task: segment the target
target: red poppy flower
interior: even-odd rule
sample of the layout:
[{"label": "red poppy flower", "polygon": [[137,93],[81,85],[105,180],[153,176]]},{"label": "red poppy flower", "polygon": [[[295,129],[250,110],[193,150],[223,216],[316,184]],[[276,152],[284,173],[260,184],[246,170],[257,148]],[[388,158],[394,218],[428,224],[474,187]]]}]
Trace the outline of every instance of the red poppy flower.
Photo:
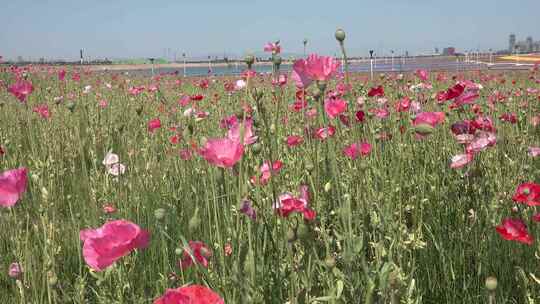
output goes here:
[{"label": "red poppy flower", "polygon": [[533,241],[532,237],[528,234],[527,228],[524,222],[520,219],[511,218],[507,218],[503,220],[502,225],[496,226],[496,230],[502,238],[506,240],[515,241],[526,244],[531,245]]},{"label": "red poppy flower", "polygon": [[540,185],[532,182],[526,182],[519,185],[515,192],[516,193],[512,196],[513,201],[531,206],[540,206]]},{"label": "red poppy flower", "polygon": [[189,285],[191,286],[186,286],[175,289],[168,289],[163,296],[155,300],[153,304],[224,304],[224,300],[216,293],[212,290],[204,286],[196,285]]},{"label": "red poppy flower", "polygon": [[181,269],[185,269],[191,266],[195,263],[200,265],[206,268],[208,267],[208,260],[212,255],[210,248],[206,246],[203,242],[199,241],[189,241],[189,248],[185,249],[183,253],[182,259],[178,265]]},{"label": "red poppy flower", "polygon": [[148,130],[151,134],[152,133],[157,129],[161,127],[161,122],[159,118],[157,118],[150,120],[148,123]]}]

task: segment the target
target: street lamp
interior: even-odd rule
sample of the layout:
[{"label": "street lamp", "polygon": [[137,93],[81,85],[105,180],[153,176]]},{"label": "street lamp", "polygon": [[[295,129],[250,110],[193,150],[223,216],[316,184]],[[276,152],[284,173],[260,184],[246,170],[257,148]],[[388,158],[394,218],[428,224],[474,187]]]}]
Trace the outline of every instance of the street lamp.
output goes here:
[{"label": "street lamp", "polygon": [[308,41],[306,37],[303,41],[304,51],[304,58],[306,55],[306,48]]},{"label": "street lamp", "polygon": [[151,66],[151,71],[153,77],[154,75],[154,64],[155,58],[148,58],[149,62],[150,60]]},{"label": "street lamp", "polygon": [[186,53],[184,52],[182,53],[183,61],[183,74],[185,78],[186,76]]},{"label": "street lamp", "polygon": [[374,50],[371,50],[369,51],[370,55],[370,71],[371,79],[373,79],[373,56]]}]

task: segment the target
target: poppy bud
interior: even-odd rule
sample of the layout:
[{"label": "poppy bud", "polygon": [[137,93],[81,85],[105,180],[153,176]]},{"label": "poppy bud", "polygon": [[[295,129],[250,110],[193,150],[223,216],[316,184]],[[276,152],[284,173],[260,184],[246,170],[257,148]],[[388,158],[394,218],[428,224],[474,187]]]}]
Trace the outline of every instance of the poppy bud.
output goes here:
[{"label": "poppy bud", "polygon": [[288,230],[286,235],[288,242],[293,242],[295,241],[297,236],[295,231],[293,229],[289,228],[289,230]]},{"label": "poppy bud", "polygon": [[161,220],[165,217],[166,213],[166,210],[162,208],[159,208],[154,211],[154,216],[157,220]]},{"label": "poppy bud", "polygon": [[72,112],[74,111],[76,105],[73,101],[69,101],[66,105],[66,106],[68,109],[69,110]]},{"label": "poppy bud", "polygon": [[256,143],[252,145],[252,152],[255,154],[259,154],[262,150],[262,145],[260,143]]},{"label": "poppy bud", "polygon": [[180,248],[176,248],[175,250],[175,254],[179,256],[183,256],[184,249]]},{"label": "poppy bud", "polygon": [[305,166],[305,167],[308,172],[312,172],[314,168],[314,166],[311,162],[307,162]]},{"label": "poppy bud", "polygon": [[318,89],[322,92],[323,92],[327,89],[326,88],[327,85],[325,81],[318,81],[317,84]]},{"label": "poppy bud", "polygon": [[58,281],[58,277],[56,275],[53,271],[48,271],[47,274],[47,281],[49,285],[50,286],[54,286],[56,285]]},{"label": "poppy bud", "polygon": [[335,37],[337,41],[339,41],[341,43],[345,40],[346,36],[345,31],[341,29],[337,29],[335,33]]},{"label": "poppy bud", "polygon": [[315,87],[312,92],[312,96],[316,99],[318,99],[321,95],[322,94],[321,90],[317,87]]},{"label": "poppy bud", "polygon": [[485,283],[486,289],[491,292],[495,291],[497,287],[497,281],[496,277],[491,276],[486,278]]},{"label": "poppy bud", "polygon": [[304,241],[308,241],[310,239],[311,235],[311,229],[309,225],[304,222],[304,223],[299,224],[298,228],[297,229],[296,234],[298,238]]},{"label": "poppy bud", "polygon": [[330,190],[331,192],[332,186],[333,185],[329,182],[327,182],[324,186],[324,191],[328,193]]},{"label": "poppy bud", "polygon": [[336,263],[336,261],[334,257],[330,255],[326,257],[324,262],[325,264],[328,268],[332,268],[335,267]]},{"label": "poppy bud", "polygon": [[270,133],[273,134],[274,134],[276,130],[276,126],[273,122],[270,126]]},{"label": "poppy bud", "polygon": [[436,129],[432,126],[428,124],[417,124],[419,125],[415,126],[413,130],[417,133],[421,134],[422,135],[428,135],[434,132],[435,130]]},{"label": "poppy bud", "polygon": [[252,55],[248,55],[246,56],[245,56],[244,60],[246,64],[247,64],[249,69],[251,69],[251,67],[255,60],[255,57]]},{"label": "poppy bud", "polygon": [[188,228],[190,232],[194,232],[199,226],[201,222],[201,221],[198,215],[199,209],[197,208],[196,207],[195,211],[188,224]]},{"label": "poppy bud", "polygon": [[142,113],[143,109],[142,104],[140,107],[139,105],[136,109],[137,116],[138,115],[140,116]]},{"label": "poppy bud", "polygon": [[272,58],[273,64],[279,67],[281,65],[282,61],[282,60],[281,56],[280,56],[276,54],[276,55],[271,56],[274,58]]}]

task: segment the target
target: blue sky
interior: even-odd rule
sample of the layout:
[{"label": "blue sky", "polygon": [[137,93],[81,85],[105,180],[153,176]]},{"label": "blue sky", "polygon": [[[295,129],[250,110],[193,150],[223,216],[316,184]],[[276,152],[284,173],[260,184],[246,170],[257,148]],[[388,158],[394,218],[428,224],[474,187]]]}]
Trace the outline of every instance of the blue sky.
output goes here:
[{"label": "blue sky", "polygon": [[20,55],[26,58],[77,58],[79,49],[83,48],[88,56],[101,58],[152,57],[164,56],[167,49],[171,49],[170,54],[186,52],[189,57],[228,53],[241,55],[247,52],[260,52],[265,42],[280,39],[285,52],[303,53],[303,38],[309,39],[308,52],[335,54],[338,50],[333,34],[336,28],[343,27],[347,33],[346,45],[351,55],[366,55],[369,49],[374,49],[379,53],[388,53],[391,48],[398,53],[407,50],[412,53],[429,52],[436,47],[455,46],[460,50],[475,49],[506,49],[509,33],[516,33],[520,41],[529,35],[540,41],[540,0],[451,0],[446,1],[430,0],[328,1],[282,0],[179,0],[175,1],[101,0],[78,1],[74,0],[3,0],[0,7],[0,54],[10,59]]}]

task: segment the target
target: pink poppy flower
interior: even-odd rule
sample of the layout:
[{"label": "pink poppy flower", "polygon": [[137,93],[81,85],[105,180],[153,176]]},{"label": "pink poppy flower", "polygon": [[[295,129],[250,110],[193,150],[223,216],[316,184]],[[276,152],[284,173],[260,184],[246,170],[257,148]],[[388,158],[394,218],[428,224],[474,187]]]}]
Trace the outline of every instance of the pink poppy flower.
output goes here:
[{"label": "pink poppy flower", "polygon": [[413,121],[413,125],[416,126],[422,124],[427,124],[433,127],[435,127],[439,124],[443,122],[445,119],[445,113],[443,112],[424,112],[417,114]]},{"label": "pink poppy flower", "polygon": [[0,174],[0,207],[12,207],[18,202],[22,195],[27,189],[27,168],[20,168],[6,171]]},{"label": "pink poppy flower", "polygon": [[410,101],[409,97],[405,96],[395,104],[395,108],[396,112],[405,112],[409,111],[411,103],[411,99]]},{"label": "pink poppy flower", "polygon": [[467,154],[459,154],[452,157],[451,160],[450,168],[454,169],[463,167],[464,166],[471,162],[473,159],[473,154],[469,153],[465,153]]},{"label": "pink poppy flower", "polygon": [[65,79],[66,74],[66,70],[64,69],[60,69],[62,70],[58,71],[58,78],[60,81],[64,81]]},{"label": "pink poppy flower", "polygon": [[105,109],[108,105],[108,104],[107,100],[103,99],[101,99],[98,104],[101,109]]},{"label": "pink poppy flower", "polygon": [[264,50],[265,52],[269,52],[273,53],[278,54],[281,52],[281,47],[279,44],[279,42],[273,42],[275,43],[269,42],[266,45],[265,43]]},{"label": "pink poppy flower", "polygon": [[23,272],[22,268],[20,264],[16,262],[12,263],[11,263],[8,269],[8,276],[14,279],[20,278]]},{"label": "pink poppy flower", "polygon": [[455,98],[455,103],[458,107],[459,106],[466,104],[472,104],[479,96],[478,92],[474,90],[467,90],[466,92],[462,94]]},{"label": "pink poppy flower", "polygon": [[520,219],[512,218],[504,218],[501,225],[496,226],[496,230],[502,238],[506,240],[515,241],[526,244],[530,245],[534,242],[532,238],[528,232],[527,227],[524,222]]},{"label": "pink poppy flower", "polygon": [[540,147],[528,147],[528,155],[532,157],[536,157],[540,155]]},{"label": "pink poppy flower", "polygon": [[243,154],[244,150],[243,145],[239,141],[228,138],[221,139],[210,139],[205,143],[204,147],[199,150],[199,154],[204,158],[210,163],[216,166],[224,168],[229,168],[235,165],[241,158]]},{"label": "pink poppy flower", "polygon": [[316,137],[319,139],[324,140],[328,138],[333,136],[335,133],[335,129],[334,127],[330,125],[331,126],[316,129],[314,133],[315,137]]},{"label": "pink poppy flower", "polygon": [[312,81],[325,81],[331,78],[337,71],[340,65],[339,61],[335,60],[332,57],[320,56],[313,54],[306,59],[297,60],[293,65],[293,70],[291,76],[296,83],[297,87],[301,88],[305,88],[310,85]]},{"label": "pink poppy flower", "polygon": [[130,87],[128,90],[128,91],[130,95],[135,96],[139,95],[144,92],[145,88],[144,86],[140,86],[136,87]]},{"label": "pink poppy flower", "polygon": [[199,241],[189,241],[189,248],[184,249],[183,255],[181,261],[179,261],[178,265],[181,269],[185,269],[191,266],[195,263],[200,265],[206,268],[208,267],[208,260],[212,255],[210,248],[206,246],[203,242]]},{"label": "pink poppy flower", "polygon": [[415,75],[422,81],[427,81],[429,76],[428,72],[426,70],[422,69],[419,69],[415,71]]},{"label": "pink poppy flower", "polygon": [[540,213],[538,213],[532,216],[532,220],[535,222],[540,222]]},{"label": "pink poppy flower", "polygon": [[303,139],[301,136],[291,135],[286,138],[286,142],[289,148],[291,148],[299,145],[303,143]]},{"label": "pink poppy flower", "polygon": [[344,100],[340,99],[338,99],[330,98],[325,101],[324,106],[325,111],[328,116],[333,119],[334,118],[338,116],[347,110],[347,104]]},{"label": "pink poppy flower", "polygon": [[[259,137],[254,134],[253,127],[253,119],[246,119],[244,124],[238,122],[231,127],[228,132],[227,137],[234,141],[241,141],[241,132],[243,132],[243,144],[248,145],[252,144],[256,142]],[[242,128],[243,124],[245,126]]]},{"label": "pink poppy flower", "polygon": [[486,132],[482,132],[484,131],[480,132],[476,132],[474,139],[467,145],[466,150],[467,153],[477,153],[487,148],[495,145],[496,143],[496,136],[494,133]]},{"label": "pink poppy flower", "polygon": [[369,90],[368,95],[370,97],[380,96],[384,96],[384,89],[382,85],[377,86],[379,87],[374,87]]},{"label": "pink poppy flower", "polygon": [[355,159],[359,156],[368,156],[371,152],[372,148],[371,144],[370,144],[366,142],[363,142],[359,143],[354,143],[346,147],[343,151],[344,155],[354,160]]},{"label": "pink poppy flower", "polygon": [[47,119],[51,116],[48,105],[46,104],[42,104],[33,108],[33,112],[38,113],[43,119]]},{"label": "pink poppy flower", "polygon": [[155,130],[160,128],[161,126],[161,122],[159,118],[157,118],[150,120],[148,123],[148,132],[153,133],[155,132]]},{"label": "pink poppy flower", "polygon": [[532,182],[527,182],[519,185],[514,194],[512,198],[513,201],[518,203],[525,204],[529,206],[540,206],[540,185]]},{"label": "pink poppy flower", "polygon": [[80,231],[80,238],[83,243],[83,256],[86,263],[93,269],[97,271],[101,271],[110,266],[123,256],[128,255],[132,250],[145,248],[149,245],[150,236],[149,232],[140,228],[139,226],[129,221],[121,220],[108,221],[102,227],[95,229],[85,229]]},{"label": "pink poppy flower", "polygon": [[371,113],[375,115],[375,117],[379,118],[380,119],[387,119],[390,114],[391,113],[387,109],[383,107],[384,108],[374,108],[367,110]]},{"label": "pink poppy flower", "polygon": [[212,290],[204,286],[196,285],[191,285],[189,286],[182,287],[175,289],[168,289],[163,296],[155,300],[153,304],[225,304],[224,300],[216,293]]},{"label": "pink poppy flower", "polygon": [[182,160],[186,160],[186,161],[191,159],[193,154],[192,155],[192,151],[189,149],[183,149],[179,151],[179,155]]},{"label": "pink poppy flower", "polygon": [[16,81],[16,83],[12,85],[8,88],[8,92],[14,95],[20,102],[25,103],[28,96],[32,93],[34,89],[32,83],[29,81],[20,79]]},{"label": "pink poppy flower", "polygon": [[287,82],[288,78],[286,74],[280,74],[277,79],[272,79],[272,85],[277,86],[283,87],[283,86],[287,84]]},{"label": "pink poppy flower", "polygon": [[103,206],[103,209],[102,207],[104,213],[109,214],[115,213],[117,210],[114,206],[110,204],[107,204]]}]

